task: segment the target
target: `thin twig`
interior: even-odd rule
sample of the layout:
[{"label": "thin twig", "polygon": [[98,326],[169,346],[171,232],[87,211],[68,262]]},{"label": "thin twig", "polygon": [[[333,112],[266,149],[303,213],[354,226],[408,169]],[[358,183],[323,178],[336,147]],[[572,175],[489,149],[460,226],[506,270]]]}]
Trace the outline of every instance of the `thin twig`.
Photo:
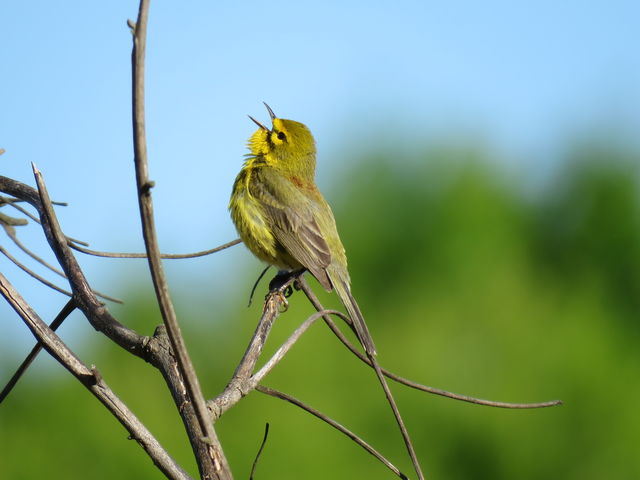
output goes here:
[{"label": "thin twig", "polygon": [[223,392],[213,399],[208,401],[207,405],[214,419],[218,418],[251,391],[248,384],[275,320],[279,316],[282,307],[287,303],[281,292],[295,281],[295,277],[291,277],[282,286],[280,291],[270,291],[265,300],[263,311],[252,337],[241,360],[236,368],[232,377]]},{"label": "thin twig", "polygon": [[0,224],[6,228],[9,227],[11,228],[15,226],[23,226],[28,224],[27,220],[23,218],[12,217],[1,212],[0,213]]},{"label": "thin twig", "polygon": [[69,249],[67,238],[62,231],[55,215],[42,174],[34,164],[32,164],[35,179],[38,187],[37,191],[28,186],[4,177],[0,177],[0,184],[3,190],[24,199],[37,209],[41,217],[43,229],[50,245],[71,285],[73,294],[78,307],[85,315],[93,327],[102,332],[119,345],[131,353],[143,358],[144,337],[117,321],[109,312],[98,299],[88,283],[77,261]]},{"label": "thin twig", "polygon": [[[0,402],[1,404],[11,391],[39,353],[43,347],[43,342],[38,341],[31,351],[19,367],[0,393]],[[75,308],[75,303],[73,299],[68,301],[49,326],[49,327],[54,333],[57,329]]]},{"label": "thin twig", "polygon": [[253,480],[255,472],[259,459],[266,444],[267,438],[268,438],[269,428],[269,423],[265,423],[265,430],[263,439],[260,446],[253,463],[252,466],[250,474],[249,480]]},{"label": "thin twig", "polygon": [[72,293],[59,287],[38,274],[31,270],[20,262],[7,251],[4,247],[0,246],[0,253],[4,254],[8,259],[26,273],[50,288],[69,297],[72,297]]},{"label": "thin twig", "polygon": [[209,462],[204,459],[197,458],[201,476],[214,476],[224,480],[231,479],[231,472],[209,415],[196,373],[186,348],[169,294],[162,264],[155,230],[151,189],[153,185],[149,178],[145,126],[144,81],[147,20],[148,20],[149,0],[141,0],[137,20],[132,30],[133,36],[132,65],[132,89],[133,93],[132,108],[135,171],[139,205],[143,233],[150,271],[162,317],[188,393],[196,412],[200,432],[189,432],[193,442],[198,437],[197,441],[208,445],[210,457],[213,461],[212,470]]},{"label": "thin twig", "polygon": [[[160,258],[165,259],[186,259],[199,257],[213,254],[241,243],[241,239],[236,239],[232,241],[211,249],[203,251],[185,254],[160,254]],[[147,253],[130,253],[108,252],[92,250],[70,243],[69,246],[73,249],[89,255],[101,257],[116,258],[147,258]]]},{"label": "thin twig", "polygon": [[66,278],[63,272],[59,269],[45,261],[44,259],[37,255],[25,246],[18,238],[15,231],[15,228],[12,228],[5,225],[4,228],[6,233],[18,248],[28,255],[36,261],[50,270],[59,275]]},{"label": "thin twig", "polygon": [[[5,197],[2,197],[2,203],[5,203],[11,206],[27,216],[31,219],[37,224],[41,225],[41,220],[19,205],[16,202],[27,201],[30,203],[28,200],[18,199],[13,199]],[[80,245],[88,246],[88,243],[65,235],[66,240],[69,242],[73,242]],[[52,205],[63,206],[67,206],[67,203],[63,202],[58,202],[49,200]],[[32,204],[32,206],[37,207]]]},{"label": "thin twig", "polygon": [[85,386],[119,421],[127,430],[132,438],[144,449],[164,474],[169,478],[177,480],[190,480],[189,476],[171,457],[155,438],[121,400],[114,393],[106,384],[95,368],[88,368],[41,319],[24,300],[5,277],[0,272],[0,293],[18,314],[47,351]]},{"label": "thin twig", "polygon": [[[67,278],[63,271],[50,264],[30,250],[19,240],[14,229],[5,225],[5,231],[10,238],[20,249],[39,263],[60,276],[66,279]],[[123,304],[124,302],[117,298],[108,295],[94,289],[91,290],[99,297],[116,303]]]},{"label": "thin twig", "polygon": [[264,387],[259,383],[286,354],[308,328],[319,318],[331,315],[336,315],[348,322],[348,317],[341,312],[333,310],[320,310],[305,320],[289,337],[259,371],[251,375],[266,341],[268,335],[275,319],[280,314],[280,306],[285,303],[280,292],[284,290],[300,277],[291,277],[276,291],[272,291],[267,296],[261,318],[243,358],[236,369],[234,376],[222,394],[207,403],[209,407],[217,418],[247,394],[254,389],[286,400],[299,406],[325,421],[347,435],[372,454],[382,462],[401,478],[408,478],[378,452],[352,432],[320,412],[285,394]]},{"label": "thin twig", "polygon": [[[185,425],[197,425],[193,407],[185,392],[182,377],[178,375],[178,369],[166,334],[155,335],[151,338],[142,335],[118,322],[95,296],[68,245],[68,239],[61,230],[51,203],[42,175],[33,164],[34,174],[38,190],[9,178],[0,175],[0,191],[27,202],[38,211],[45,236],[70,282],[77,305],[95,329],[101,332],[128,352],[146,360],[160,370],[166,382]],[[207,446],[201,443],[199,437],[194,448],[197,458],[208,458]],[[145,436],[144,429],[133,437]],[[155,463],[154,452],[147,452]]]},{"label": "thin twig", "polygon": [[350,438],[385,465],[396,475],[402,479],[409,478],[405,475],[396,467],[370,445],[354,433],[334,420],[315,409],[307,405],[294,397],[260,384],[256,386],[256,390],[262,393],[284,400],[297,406],[310,413],[338,430]]},{"label": "thin twig", "polygon": [[[382,387],[388,402],[391,408],[407,450],[419,480],[424,480],[424,476],[414,447],[409,434],[391,391],[378,363],[376,357],[368,352],[366,352],[368,358],[375,371],[377,377]],[[302,275],[299,279],[299,285],[316,309],[320,312],[324,309]],[[322,317],[329,318],[327,315]]]},{"label": "thin twig", "polygon": [[[562,405],[562,400],[554,400],[542,402],[528,403],[518,403],[504,402],[488,400],[451,392],[433,387],[427,386],[402,377],[382,367],[381,368],[382,373],[389,378],[399,383],[424,392],[441,396],[465,402],[492,407],[510,409],[528,409],[543,408]],[[324,321],[343,344],[356,356],[362,361],[371,366],[370,360],[357,349],[346,337],[340,330],[330,317],[324,317]]]},{"label": "thin twig", "polygon": [[17,203],[20,200],[13,201],[13,199],[8,199],[4,196],[3,201],[22,213],[38,224],[41,224],[40,219],[39,219],[26,209]]},{"label": "thin twig", "polygon": [[[20,262],[7,251],[4,247],[0,246],[0,252],[4,254],[7,258],[26,273],[50,288],[70,297],[72,296],[72,293],[59,287],[33,271]],[[92,290],[97,296],[115,303],[123,304],[124,302],[121,300],[102,293],[96,290]],[[53,272],[60,273],[63,278],[67,278],[65,274],[54,269]]]},{"label": "thin twig", "polygon": [[[5,204],[18,203],[24,201],[21,199],[3,197],[0,197],[0,205]],[[51,203],[56,206],[60,206],[67,207],[69,203],[65,202],[57,201],[52,200]]]},{"label": "thin twig", "polygon": [[336,315],[347,321],[348,317],[339,311],[327,309],[314,313],[303,322],[278,349],[269,360],[265,363],[261,369],[251,376],[251,382],[252,386],[259,383],[284,357],[286,354],[299,339],[310,327],[316,321],[326,315]]},{"label": "thin twig", "polygon": [[256,280],[251,290],[247,307],[250,307],[252,302],[253,297],[255,293],[257,287],[260,281],[271,267],[269,264],[268,266],[264,268]]}]

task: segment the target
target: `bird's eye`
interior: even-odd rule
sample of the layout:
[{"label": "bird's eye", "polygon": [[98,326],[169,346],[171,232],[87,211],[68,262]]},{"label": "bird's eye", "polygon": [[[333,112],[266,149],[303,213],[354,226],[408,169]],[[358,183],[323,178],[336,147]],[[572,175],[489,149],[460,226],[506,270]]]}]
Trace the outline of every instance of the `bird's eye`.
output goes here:
[{"label": "bird's eye", "polygon": [[283,132],[281,131],[277,133],[277,138],[284,141],[286,138],[286,134]]}]

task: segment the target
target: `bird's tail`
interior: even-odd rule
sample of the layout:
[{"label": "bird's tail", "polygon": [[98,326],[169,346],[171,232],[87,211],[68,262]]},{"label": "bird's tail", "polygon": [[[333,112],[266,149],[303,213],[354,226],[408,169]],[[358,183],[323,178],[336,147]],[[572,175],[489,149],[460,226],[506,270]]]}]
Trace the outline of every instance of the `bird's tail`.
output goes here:
[{"label": "bird's tail", "polygon": [[358,305],[355,299],[351,293],[349,283],[343,280],[340,275],[330,275],[331,283],[347,311],[359,340],[369,355],[376,355],[376,349],[371,335]]}]

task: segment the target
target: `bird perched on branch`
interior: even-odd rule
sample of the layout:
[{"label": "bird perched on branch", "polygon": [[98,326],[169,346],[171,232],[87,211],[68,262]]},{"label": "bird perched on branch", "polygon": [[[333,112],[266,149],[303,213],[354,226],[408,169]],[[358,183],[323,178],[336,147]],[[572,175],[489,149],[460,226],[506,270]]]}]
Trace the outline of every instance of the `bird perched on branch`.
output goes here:
[{"label": "bird perched on branch", "polygon": [[278,118],[265,102],[272,122],[271,130],[253,118],[249,117],[259,128],[248,140],[249,155],[235,180],[229,206],[232,219],[243,242],[255,256],[282,271],[308,270],[327,291],[335,290],[347,310],[359,339],[368,354],[376,355],[375,346],[357,302],[351,293],[345,250],[339,237],[332,211],[315,184],[316,149],[314,139],[309,129],[303,124],[296,121]]}]

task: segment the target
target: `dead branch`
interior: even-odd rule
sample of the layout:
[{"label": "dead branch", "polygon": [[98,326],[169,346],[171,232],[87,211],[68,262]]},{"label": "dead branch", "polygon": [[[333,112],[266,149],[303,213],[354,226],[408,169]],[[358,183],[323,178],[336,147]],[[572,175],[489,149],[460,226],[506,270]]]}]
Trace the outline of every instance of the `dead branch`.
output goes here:
[{"label": "dead branch", "polygon": [[[275,320],[279,316],[282,307],[286,304],[286,300],[280,291],[271,291],[266,297],[262,315],[246,350],[231,379],[223,391],[214,399],[207,401],[207,406],[211,413],[213,418],[217,419],[225,412],[250,392],[247,383],[254,370]],[[292,277],[281,287],[284,289],[296,280]]]},{"label": "dead branch", "polygon": [[313,323],[320,318],[326,315],[336,315],[344,319],[347,318],[343,313],[335,310],[324,310],[314,313],[304,321],[277,350],[273,355],[264,365],[261,369],[251,376],[251,386],[255,387],[283,358],[304,333],[308,330]]},{"label": "dead branch", "polygon": [[[31,219],[38,224],[41,225],[41,222],[39,218],[35,216],[18,204],[18,202],[25,201],[22,199],[16,199],[4,197],[0,197],[0,204],[5,203],[11,206],[19,211]],[[86,242],[73,238],[74,237],[65,236],[69,243],[71,242],[86,246],[89,246]],[[51,201],[51,205],[67,206],[67,203],[61,202]]]},{"label": "dead branch", "polygon": [[50,288],[66,296],[71,297],[72,293],[59,287],[38,274],[27,267],[19,261],[4,248],[5,247],[0,246],[0,252],[4,255],[15,265],[30,276]]},{"label": "dead branch", "polygon": [[[17,247],[37,262],[49,269],[60,276],[64,277],[64,273],[58,268],[52,265],[47,262],[41,257],[37,255],[22,243],[17,236],[15,228],[11,226],[7,225],[3,225],[6,234],[14,243]],[[23,225],[26,225],[27,223],[26,219],[21,219],[26,221]]]},{"label": "dead branch", "polygon": [[[411,460],[419,480],[424,480],[424,476],[413,444],[403,419],[388,385],[379,365],[376,356],[366,352],[369,361],[369,365],[372,366],[381,385],[388,403],[391,409],[399,429],[406,448]],[[316,303],[312,302],[319,313],[325,308],[317,308],[320,304],[305,279],[301,276],[299,282],[300,287],[305,293],[309,299],[315,298]],[[348,324],[353,328],[352,321]],[[327,318],[327,315],[322,316]]]},{"label": "dead branch", "polygon": [[189,399],[196,413],[198,430],[188,431],[192,444],[197,443],[208,446],[209,456],[197,459],[201,476],[226,480],[232,478],[229,466],[213,426],[195,370],[187,351],[171,300],[160,256],[160,252],[155,231],[155,224],[151,191],[153,184],[149,178],[145,127],[144,82],[146,40],[149,0],[141,0],[136,24],[130,24],[133,36],[132,65],[132,74],[133,92],[132,107],[134,151],[134,158],[139,206],[143,230],[143,235],[153,284],[164,324],[166,328]]},{"label": "dead branch", "polygon": [[[32,350],[19,367],[0,393],[0,403],[2,403],[22,376],[27,369],[31,364],[43,347],[42,342],[38,341]],[[75,308],[74,300],[69,300],[55,318],[49,327],[54,333],[67,317]]]},{"label": "dead branch", "polygon": [[[542,402],[530,403],[517,403],[494,401],[482,399],[466,395],[455,393],[421,384],[400,376],[388,370],[381,367],[382,373],[387,377],[399,383],[418,390],[452,399],[485,406],[509,409],[528,409],[543,408],[562,405],[562,400],[554,400]],[[356,356],[362,361],[372,367],[370,360],[355,347],[345,336],[328,315],[322,317],[325,322],[340,341]],[[323,307],[311,289],[303,289],[305,294],[314,307],[320,312]]]},{"label": "dead branch", "polygon": [[[69,281],[73,295],[73,299],[78,309],[82,311],[93,327],[104,334],[127,351],[145,360],[160,370],[169,388],[187,431],[192,432],[198,428],[198,422],[192,405],[184,389],[182,378],[178,371],[166,333],[160,328],[152,338],[143,336],[126,327],[116,320],[96,297],[88,283],[69,247],[67,239],[61,230],[54,212],[41,173],[35,168],[35,177],[39,188],[39,192],[29,186],[0,175],[0,191],[26,201],[32,205],[40,215],[40,223],[47,239]],[[196,458],[209,458],[209,446],[200,441],[201,437],[190,437]]]},{"label": "dead branch", "polygon": [[[37,255],[23,244],[18,238],[14,226],[3,224],[5,232],[18,248],[42,265],[60,276],[66,278],[65,274],[58,268],[48,263],[41,257]],[[44,284],[55,290],[68,296],[72,296],[70,293],[56,286],[31,270],[19,262],[2,247],[0,247],[2,253],[21,269]],[[122,304],[122,300],[116,298],[100,292],[94,289],[94,293],[99,297],[103,299]]]},{"label": "dead branch", "polygon": [[[198,252],[183,254],[160,254],[160,259],[184,259],[195,258],[208,255],[213,254],[241,243],[241,239],[236,239],[214,248]],[[71,242],[70,247],[83,253],[94,256],[112,258],[147,258],[147,253],[123,253],[98,251],[79,246]]]},{"label": "dead branch", "polygon": [[113,392],[104,381],[96,369],[87,367],[38,316],[0,272],[0,293],[13,308],[48,352],[83,384],[118,420],[128,431],[130,435],[147,453],[162,472],[169,478],[179,480],[186,480],[190,479],[189,475],[176,463],[146,428],[128,408]]},{"label": "dead branch", "polygon": [[249,480],[253,480],[256,469],[259,459],[266,444],[266,442],[268,437],[269,429],[269,423],[266,423],[264,436],[259,449],[253,462],[249,478]]},{"label": "dead branch", "polygon": [[402,479],[409,478],[370,445],[354,433],[339,423],[315,409],[307,405],[294,397],[263,385],[259,384],[255,389],[260,392],[286,401],[297,406],[327,423],[347,436],[380,461],[396,475]]},{"label": "dead branch", "polygon": [[326,422],[348,436],[372,454],[401,478],[407,478],[389,461],[358,436],[327,416],[286,394],[270,389],[258,383],[276,366],[312,324],[320,318],[335,315],[349,323],[349,318],[341,312],[333,310],[321,310],[310,316],[297,328],[264,365],[261,369],[253,373],[270,331],[283,306],[287,304],[282,292],[286,291],[292,283],[296,282],[299,286],[302,281],[302,274],[291,276],[276,289],[270,291],[265,300],[263,312],[249,344],[231,380],[223,392],[214,399],[208,401],[207,405],[215,419],[218,418],[253,390],[257,390],[288,401],[299,406],[305,410]]}]

